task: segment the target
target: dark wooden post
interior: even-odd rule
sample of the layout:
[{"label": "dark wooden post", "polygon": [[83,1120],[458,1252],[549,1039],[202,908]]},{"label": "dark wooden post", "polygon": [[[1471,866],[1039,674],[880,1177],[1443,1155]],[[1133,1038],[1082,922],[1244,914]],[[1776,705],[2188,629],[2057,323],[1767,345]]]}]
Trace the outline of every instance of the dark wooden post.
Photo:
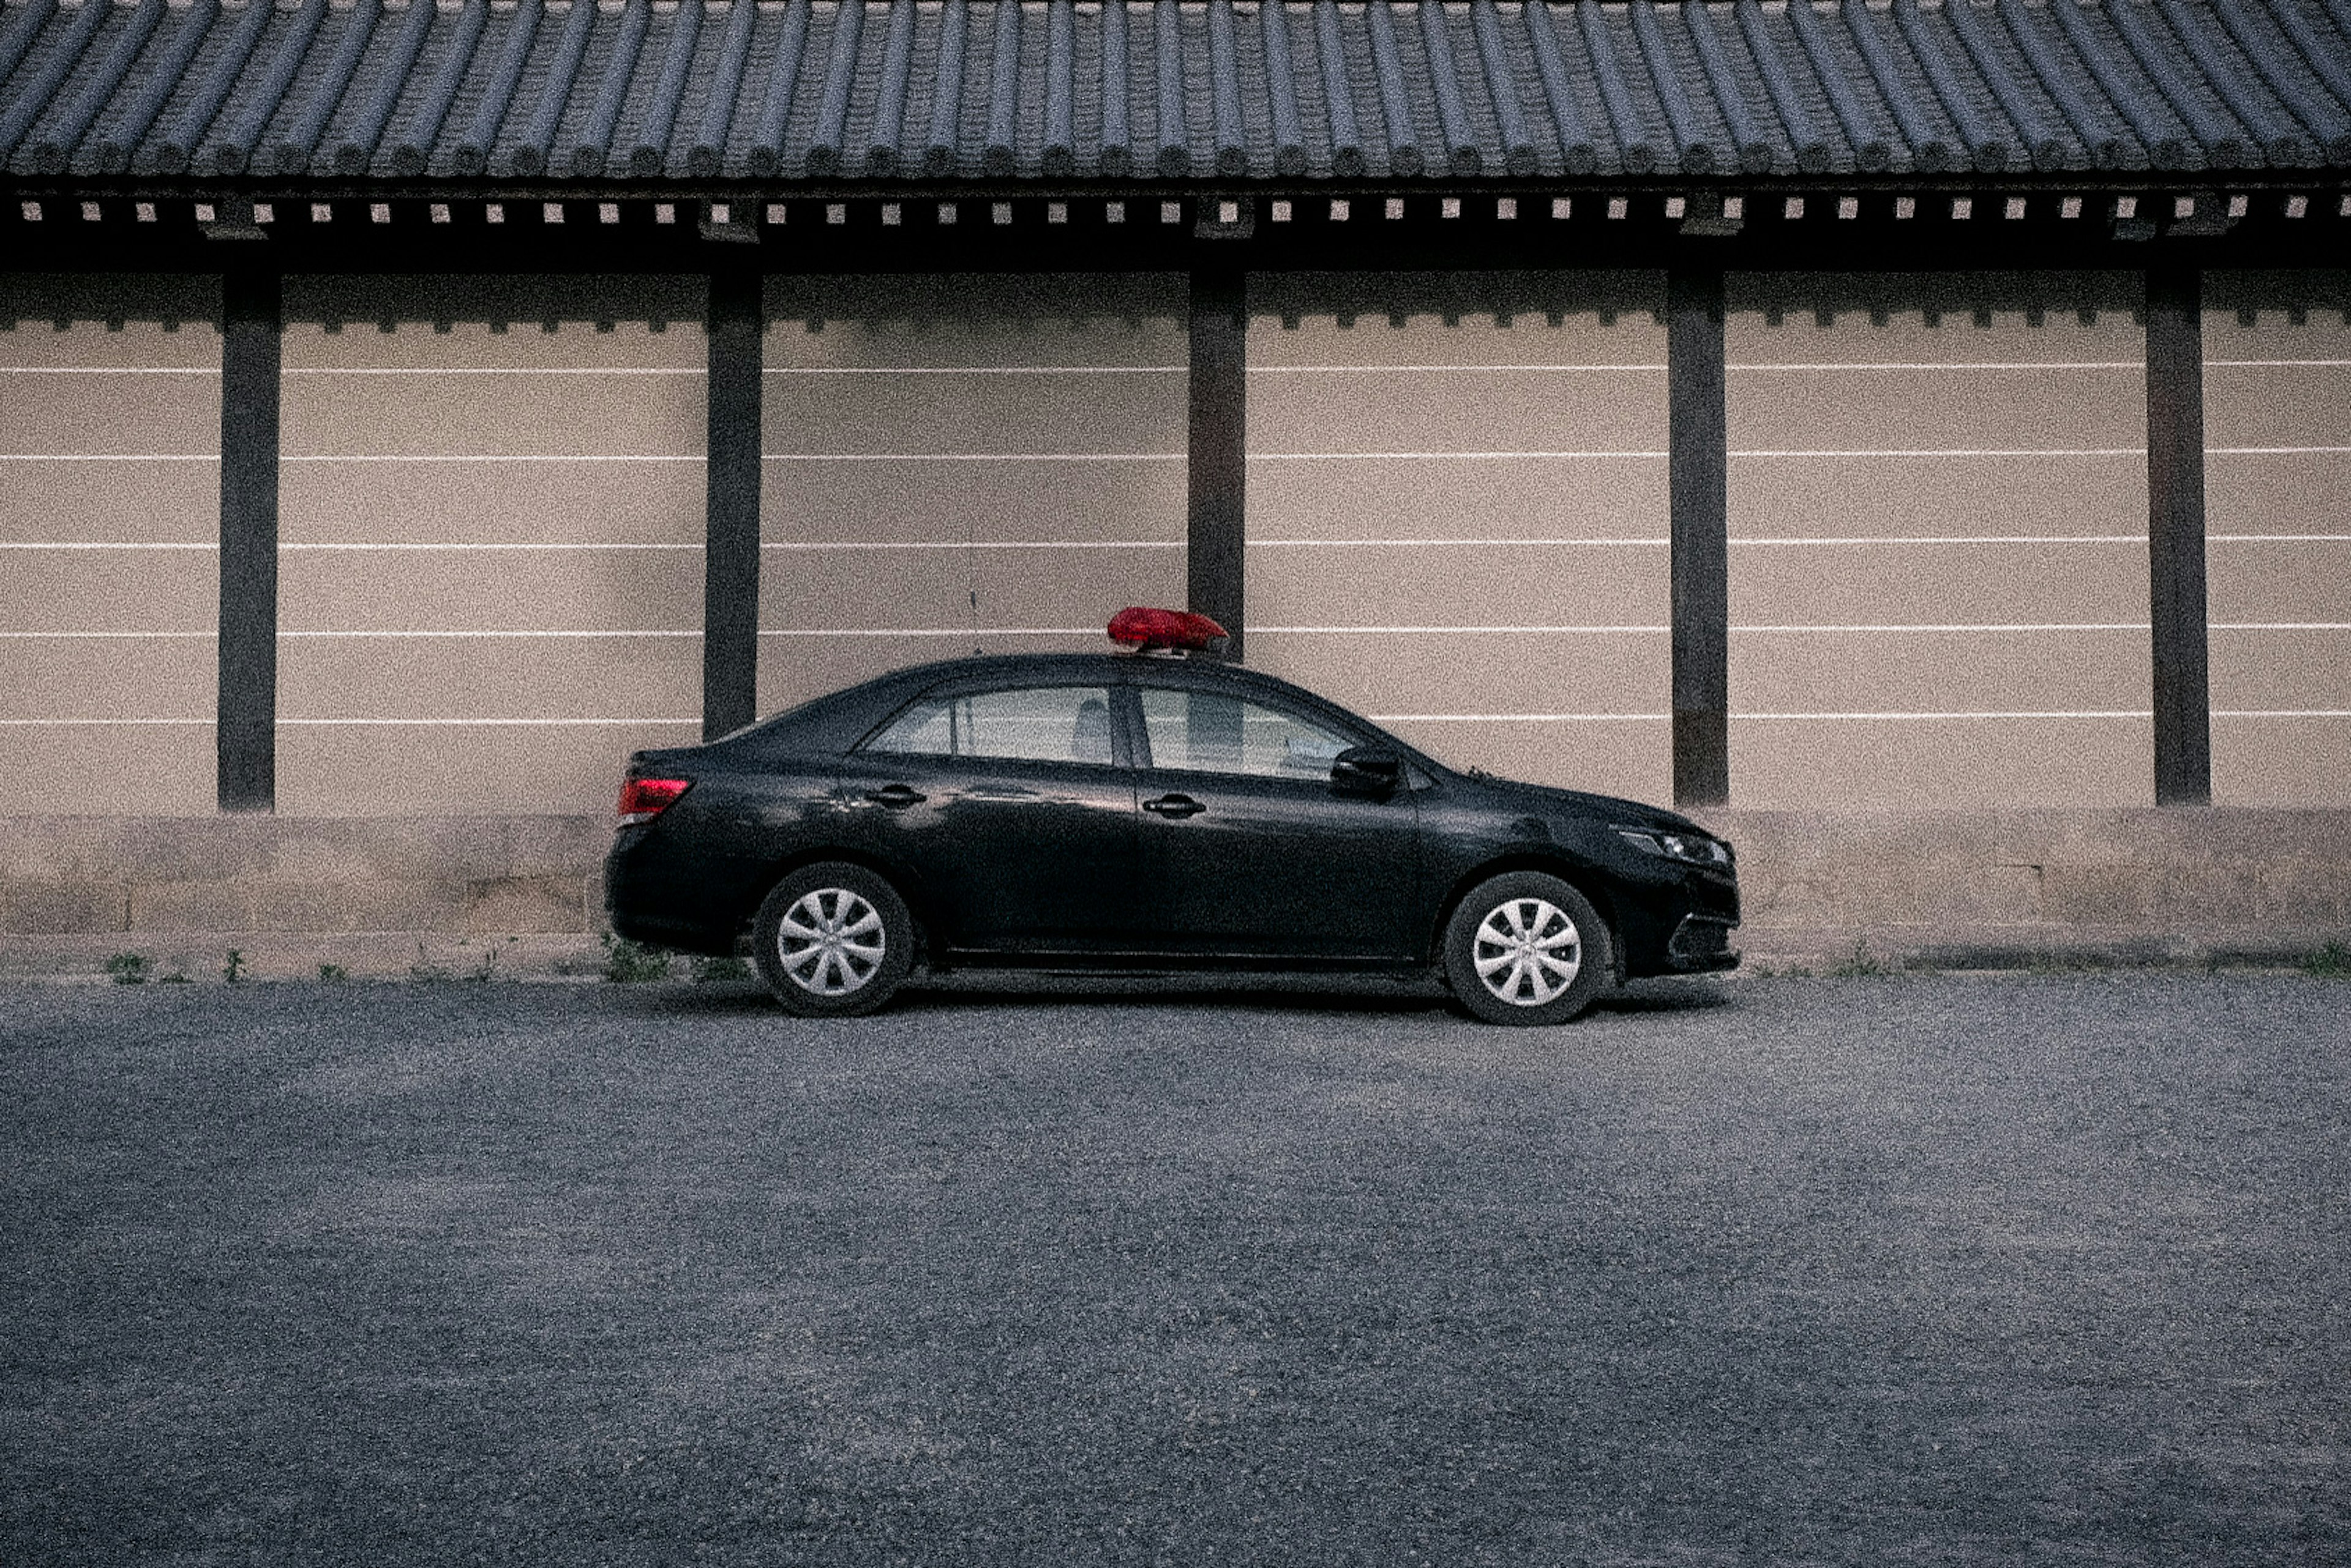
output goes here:
[{"label": "dark wooden post", "polygon": [[2154,786],[2158,805],[2205,805],[2210,800],[2210,763],[2200,278],[2192,267],[2149,271],[2147,318],[2147,428]]},{"label": "dark wooden post", "polygon": [[1187,495],[1187,593],[1190,608],[1220,622],[1232,635],[1227,656],[1237,663],[1243,657],[1246,455],[1246,313],[1244,276],[1236,270],[1195,271],[1191,277],[1189,316],[1189,396]]},{"label": "dark wooden post", "polygon": [[1676,803],[1692,806],[1720,805],[1729,800],[1728,716],[1727,421],[1723,277],[1719,271],[1675,271],[1667,279],[1673,777]]},{"label": "dark wooden post", "polygon": [[708,332],[705,596],[704,653],[704,737],[711,738],[748,724],[756,717],[761,524],[762,371],[764,322],[759,273],[746,270],[714,273],[709,279]]},{"label": "dark wooden post", "polygon": [[222,810],[274,810],[277,603],[278,497],[281,361],[281,282],[275,271],[232,271],[224,277],[221,480],[216,717],[216,794]]}]

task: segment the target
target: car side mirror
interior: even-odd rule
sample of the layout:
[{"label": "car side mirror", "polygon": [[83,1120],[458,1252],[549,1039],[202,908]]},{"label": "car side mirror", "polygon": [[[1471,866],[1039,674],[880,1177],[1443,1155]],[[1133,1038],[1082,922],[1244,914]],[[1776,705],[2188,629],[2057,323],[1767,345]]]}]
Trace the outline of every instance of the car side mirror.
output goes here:
[{"label": "car side mirror", "polygon": [[1395,792],[1402,780],[1402,758],[1394,751],[1380,747],[1360,746],[1343,750],[1333,760],[1330,782],[1334,794],[1382,799]]}]

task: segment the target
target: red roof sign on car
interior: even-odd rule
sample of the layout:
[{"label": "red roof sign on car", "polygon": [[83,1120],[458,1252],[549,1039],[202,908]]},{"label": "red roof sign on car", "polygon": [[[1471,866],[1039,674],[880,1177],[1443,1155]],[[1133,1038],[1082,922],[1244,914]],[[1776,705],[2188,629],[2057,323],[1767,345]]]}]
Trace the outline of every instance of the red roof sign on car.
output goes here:
[{"label": "red roof sign on car", "polygon": [[1217,622],[1197,612],[1131,606],[1114,615],[1107,629],[1110,639],[1124,650],[1144,653],[1214,652],[1217,644],[1229,642],[1229,633]]}]

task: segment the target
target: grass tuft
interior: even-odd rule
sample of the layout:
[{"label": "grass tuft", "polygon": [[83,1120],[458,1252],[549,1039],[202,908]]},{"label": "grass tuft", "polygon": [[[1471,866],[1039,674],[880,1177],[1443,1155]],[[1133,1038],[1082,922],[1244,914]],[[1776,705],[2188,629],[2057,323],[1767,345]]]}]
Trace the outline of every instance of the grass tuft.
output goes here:
[{"label": "grass tuft", "polygon": [[320,962],[317,967],[317,977],[320,983],[337,984],[349,980],[348,970],[342,966],[329,962]]},{"label": "grass tuft", "polygon": [[1865,940],[1857,940],[1849,957],[1832,967],[1827,973],[1834,977],[1867,977],[1886,976],[1891,972],[1887,965],[1869,951]]},{"label": "grass tuft", "polygon": [[2328,942],[2322,947],[2304,956],[2296,966],[2304,973],[2314,977],[2333,978],[2351,977],[2351,946],[2342,942]]},{"label": "grass tuft", "polygon": [[601,937],[606,955],[605,978],[611,983],[631,984],[664,980],[670,976],[672,955],[607,932]]},{"label": "grass tuft", "polygon": [[231,948],[227,950],[222,973],[224,981],[230,984],[237,984],[243,980],[246,966],[241,949]]},{"label": "grass tuft", "polygon": [[119,985],[134,985],[146,983],[152,963],[145,955],[130,952],[121,952],[110,956],[104,962],[103,967],[113,982]]}]

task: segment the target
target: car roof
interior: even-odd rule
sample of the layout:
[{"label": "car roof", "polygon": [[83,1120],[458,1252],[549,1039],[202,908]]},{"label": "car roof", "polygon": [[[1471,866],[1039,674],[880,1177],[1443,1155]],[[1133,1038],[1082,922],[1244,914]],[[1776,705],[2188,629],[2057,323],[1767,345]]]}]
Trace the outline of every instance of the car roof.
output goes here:
[{"label": "car roof", "polygon": [[1290,693],[1304,689],[1264,673],[1215,659],[1159,657],[1122,653],[1036,653],[976,655],[904,668],[876,679],[894,685],[926,686],[952,680],[1046,677],[1059,679],[1081,677],[1119,682],[1148,681],[1165,684],[1241,685]]}]

